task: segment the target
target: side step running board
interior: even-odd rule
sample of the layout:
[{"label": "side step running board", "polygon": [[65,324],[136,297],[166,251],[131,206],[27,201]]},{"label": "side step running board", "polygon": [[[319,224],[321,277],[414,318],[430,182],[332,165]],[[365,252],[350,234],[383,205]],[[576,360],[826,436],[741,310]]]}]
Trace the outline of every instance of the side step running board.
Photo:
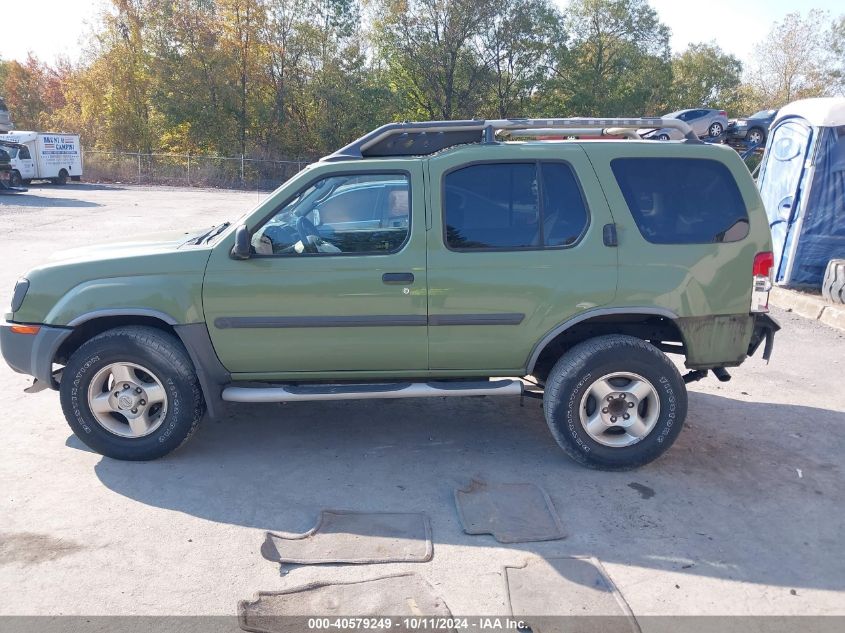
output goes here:
[{"label": "side step running board", "polygon": [[231,402],[258,403],[337,400],[412,398],[454,396],[509,395],[522,395],[523,385],[521,381],[508,379],[491,381],[467,381],[412,383],[292,385],[261,387],[240,387],[230,386],[223,389],[222,396],[223,400]]}]

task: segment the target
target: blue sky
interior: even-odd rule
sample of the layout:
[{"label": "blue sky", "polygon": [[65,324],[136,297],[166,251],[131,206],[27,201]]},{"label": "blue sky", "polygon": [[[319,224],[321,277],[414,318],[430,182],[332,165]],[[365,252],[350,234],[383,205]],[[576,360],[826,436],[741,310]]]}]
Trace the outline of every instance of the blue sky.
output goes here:
[{"label": "blue sky", "polygon": [[[813,8],[826,9],[836,16],[845,12],[845,0],[669,0],[650,0],[650,4],[657,10],[662,21],[672,29],[672,51],[681,51],[691,42],[714,41],[726,51],[735,55],[745,62],[750,59],[754,43],[765,37],[773,21],[780,20],[789,12],[798,10],[805,12]],[[76,62],[79,52],[79,40],[96,13],[101,0],[27,0],[23,1],[3,0],[3,25],[0,38],[0,58],[24,60],[29,49],[42,59],[51,62],[59,55],[66,55]],[[567,0],[555,0],[564,7]]]}]

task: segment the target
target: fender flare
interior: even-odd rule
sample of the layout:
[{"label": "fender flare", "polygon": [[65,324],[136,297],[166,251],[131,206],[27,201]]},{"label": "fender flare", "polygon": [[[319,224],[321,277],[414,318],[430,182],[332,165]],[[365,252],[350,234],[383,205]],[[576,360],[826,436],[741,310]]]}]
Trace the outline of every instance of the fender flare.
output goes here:
[{"label": "fender flare", "polygon": [[593,308],[569,318],[555,327],[543,336],[533,348],[528,360],[526,373],[529,375],[533,373],[538,358],[547,345],[559,335],[577,324],[596,317],[619,315],[660,316],[674,321],[679,318],[677,314],[668,309],[655,307],[634,307],[602,308]]},{"label": "fender flare", "polygon": [[[165,312],[144,308],[118,308],[96,310],[76,316],[64,327],[73,328],[96,319],[123,316],[139,316],[157,319],[172,327],[176,335],[184,346],[194,366],[204,397],[209,418],[213,418],[219,415],[222,402],[222,388],[231,381],[231,375],[221,363],[215,351],[205,322],[201,322],[182,324]],[[54,357],[58,346],[52,352]]]}]

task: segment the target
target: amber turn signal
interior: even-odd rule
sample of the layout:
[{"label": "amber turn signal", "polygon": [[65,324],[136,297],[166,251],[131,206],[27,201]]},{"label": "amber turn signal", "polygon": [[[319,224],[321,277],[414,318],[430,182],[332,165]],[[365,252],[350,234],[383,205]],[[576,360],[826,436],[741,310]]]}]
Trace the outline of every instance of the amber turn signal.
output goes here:
[{"label": "amber turn signal", "polygon": [[10,329],[12,333],[33,335],[37,334],[40,330],[40,326],[34,325],[12,325]]}]

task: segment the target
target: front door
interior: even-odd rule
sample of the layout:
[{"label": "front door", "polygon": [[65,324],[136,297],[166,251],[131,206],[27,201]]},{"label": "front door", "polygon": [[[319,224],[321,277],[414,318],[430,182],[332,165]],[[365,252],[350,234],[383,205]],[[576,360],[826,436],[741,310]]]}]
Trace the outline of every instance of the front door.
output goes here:
[{"label": "front door", "polygon": [[237,377],[259,379],[373,377],[421,373],[428,368],[424,173],[418,161],[383,161],[377,171],[353,163],[341,173],[336,165],[323,165],[310,170],[279,191],[248,219],[254,253],[250,260],[231,260],[228,244],[222,244],[212,254],[206,272],[203,293],[205,315],[212,341],[222,364]]},{"label": "front door", "polygon": [[[433,158],[430,162],[432,229],[429,233],[429,354],[432,370],[489,371],[513,375],[526,367],[531,351],[540,338],[571,317],[612,301],[616,290],[616,249],[603,244],[603,227],[613,221],[597,177],[583,149],[575,143],[525,144],[514,159],[514,147],[489,145]],[[496,158],[500,152],[507,152],[508,158]]]},{"label": "front door", "polygon": [[35,179],[37,175],[35,161],[32,154],[32,151],[28,145],[24,145],[18,153],[17,159],[18,169],[23,180],[30,180]]}]

